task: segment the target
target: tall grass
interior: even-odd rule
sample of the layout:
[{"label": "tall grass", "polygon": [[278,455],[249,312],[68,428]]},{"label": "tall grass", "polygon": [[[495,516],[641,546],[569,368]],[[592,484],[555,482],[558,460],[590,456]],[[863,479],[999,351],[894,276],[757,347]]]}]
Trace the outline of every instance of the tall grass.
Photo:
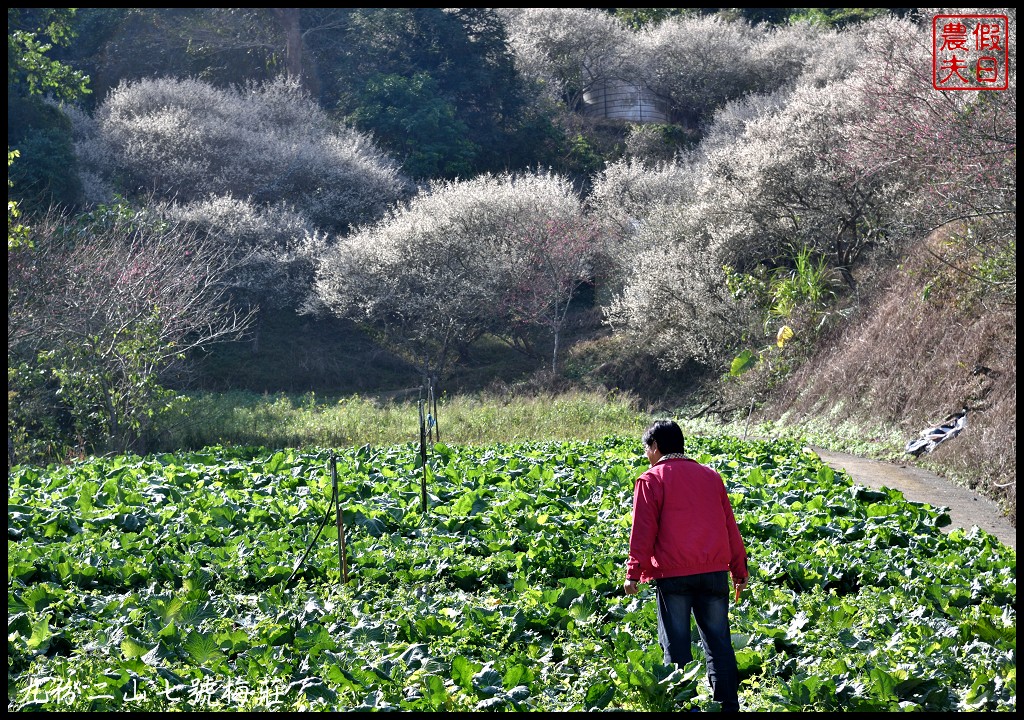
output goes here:
[{"label": "tall grass", "polygon": [[[310,393],[300,395],[278,394],[274,395],[235,391],[226,393],[206,393],[190,396],[164,429],[158,450],[196,449],[212,445],[256,445],[271,448],[336,447],[420,442],[420,414],[418,398],[396,401],[354,395],[330,399]],[[639,435],[651,419],[639,410],[637,400],[628,394],[593,391],[573,391],[555,394],[533,393],[529,396],[494,394],[443,395],[437,399],[436,437],[449,444],[486,444],[511,441],[593,439],[610,435]]]}]

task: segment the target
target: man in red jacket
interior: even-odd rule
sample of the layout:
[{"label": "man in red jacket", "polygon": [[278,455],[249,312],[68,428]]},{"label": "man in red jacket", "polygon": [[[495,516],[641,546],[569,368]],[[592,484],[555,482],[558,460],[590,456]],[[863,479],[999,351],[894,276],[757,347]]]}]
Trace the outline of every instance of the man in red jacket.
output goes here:
[{"label": "man in red jacket", "polygon": [[684,434],[673,420],[659,420],[645,430],[642,439],[651,466],[635,483],[632,527],[624,591],[628,596],[638,593],[638,582],[654,582],[658,604],[658,634],[666,662],[683,666],[692,661],[691,634],[691,611],[695,619],[706,657],[707,673],[715,699],[725,711],[738,711],[738,673],[728,620],[729,574],[734,582],[737,601],[748,580],[746,552],[722,478],[716,471],[684,456]]}]

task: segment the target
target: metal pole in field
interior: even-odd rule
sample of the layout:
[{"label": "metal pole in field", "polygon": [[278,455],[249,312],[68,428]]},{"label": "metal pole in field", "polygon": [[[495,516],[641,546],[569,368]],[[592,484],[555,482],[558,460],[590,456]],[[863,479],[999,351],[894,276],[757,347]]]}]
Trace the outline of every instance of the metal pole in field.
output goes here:
[{"label": "metal pole in field", "polygon": [[440,442],[438,418],[437,399],[433,379],[431,379],[429,398],[430,403],[432,406],[432,424],[434,436],[434,441]]},{"label": "metal pole in field", "polygon": [[336,511],[336,520],[339,542],[339,565],[341,572],[342,583],[347,584],[348,579],[345,546],[345,538],[340,505],[340,499],[338,490],[337,469],[336,465],[337,461],[336,457],[332,455],[330,459],[331,465],[332,490]]}]

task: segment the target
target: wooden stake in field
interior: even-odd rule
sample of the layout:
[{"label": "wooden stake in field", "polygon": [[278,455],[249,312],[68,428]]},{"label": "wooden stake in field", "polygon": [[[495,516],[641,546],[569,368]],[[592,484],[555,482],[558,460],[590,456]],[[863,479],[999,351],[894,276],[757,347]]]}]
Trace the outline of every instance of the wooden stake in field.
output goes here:
[{"label": "wooden stake in field", "polygon": [[420,451],[422,471],[421,482],[421,504],[422,512],[425,514],[427,510],[427,497],[426,474],[427,462],[426,439],[426,425],[424,407],[424,401],[421,396],[418,405],[419,409],[420,431]]},{"label": "wooden stake in field", "polygon": [[[339,565],[343,584],[347,584],[348,578],[345,545],[345,540],[337,478],[337,457],[330,455],[330,472],[332,480],[332,497],[331,502],[335,507],[339,544]],[[330,510],[330,505],[313,539],[307,547],[305,552],[295,565],[291,574],[285,584],[288,588],[312,549],[329,520]]]},{"label": "wooden stake in field", "polygon": [[331,471],[333,499],[336,510],[336,520],[339,542],[339,565],[341,572],[342,584],[347,584],[348,578],[345,545],[345,536],[342,518],[342,513],[340,505],[340,498],[338,489],[337,470],[337,458],[332,455],[330,459],[331,463]]}]

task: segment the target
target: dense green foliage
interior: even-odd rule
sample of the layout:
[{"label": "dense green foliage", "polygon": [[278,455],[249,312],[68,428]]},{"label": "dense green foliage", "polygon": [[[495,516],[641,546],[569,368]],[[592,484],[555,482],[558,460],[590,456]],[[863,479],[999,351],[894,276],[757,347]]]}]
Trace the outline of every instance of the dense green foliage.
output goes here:
[{"label": "dense green foliage", "polygon": [[[64,467],[18,466],[9,475],[9,709],[62,711],[373,710],[623,710],[662,711],[693,706],[713,709],[700,655],[683,669],[664,666],[654,637],[655,606],[649,589],[632,598],[621,593],[633,480],[644,466],[636,438],[607,437],[596,441],[432,446],[425,466],[413,444],[305,451],[214,447],[191,453],[95,458]],[[732,611],[744,709],[759,711],[1015,710],[1015,552],[981,532],[940,531],[949,520],[942,509],[908,502],[897,492],[859,488],[793,441],[743,443],[726,437],[690,438],[688,452],[723,473],[750,556],[752,586]],[[331,497],[333,464],[343,524],[345,565],[340,562]]]},{"label": "dense green foliage", "polygon": [[[344,31],[321,37],[315,46],[330,69],[326,74],[329,89],[322,94],[324,105],[335,108],[405,161],[405,171],[417,179],[468,177],[482,172],[506,169],[509,156],[522,151],[517,135],[523,111],[522,91],[507,47],[504,28],[489,8],[358,8],[345,12]],[[520,156],[518,164],[529,159]]]},{"label": "dense green foliage", "polygon": [[8,8],[8,29],[9,49],[8,78],[9,94],[45,96],[52,94],[66,100],[74,99],[89,93],[88,76],[75,68],[50,56],[54,46],[69,45],[75,36],[75,15],[78,9],[66,8]]},{"label": "dense green foliage", "polygon": [[50,56],[55,46],[69,45],[75,37],[75,9],[8,8],[8,148],[15,147],[32,161],[9,164],[9,188],[13,180],[24,210],[45,211],[50,204],[73,205],[81,200],[81,185],[76,173],[68,170],[76,167],[68,121],[56,108],[46,103],[45,98],[53,96],[70,102],[90,94],[88,75]]}]

